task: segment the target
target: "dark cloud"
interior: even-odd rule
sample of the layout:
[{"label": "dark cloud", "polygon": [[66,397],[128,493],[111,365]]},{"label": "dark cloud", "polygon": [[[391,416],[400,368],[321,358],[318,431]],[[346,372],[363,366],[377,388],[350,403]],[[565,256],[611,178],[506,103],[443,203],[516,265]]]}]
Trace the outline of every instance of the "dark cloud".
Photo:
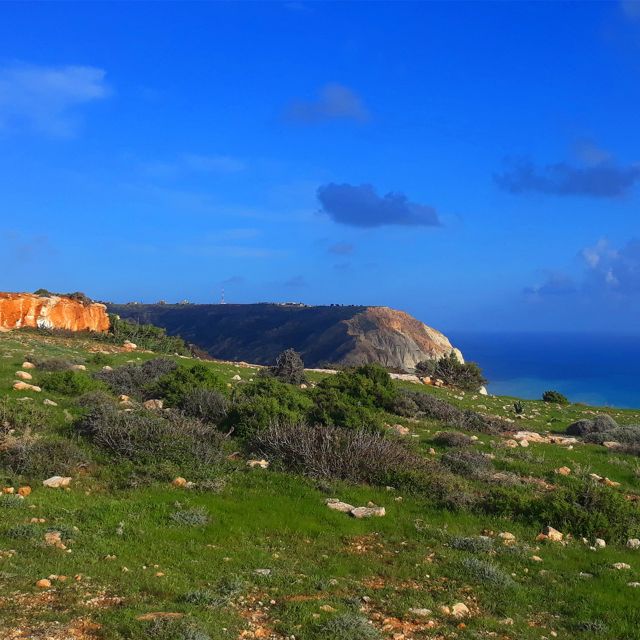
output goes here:
[{"label": "dark cloud", "polygon": [[294,101],[288,108],[285,114],[288,120],[305,124],[312,124],[332,120],[350,120],[365,122],[370,119],[370,114],[359,96],[351,88],[335,83],[330,83],[321,88],[316,99],[307,101]]},{"label": "dark cloud", "polygon": [[387,225],[416,226],[441,226],[437,211],[431,206],[410,202],[405,194],[391,192],[383,196],[379,196],[372,185],[364,184],[357,186],[346,184],[329,183],[318,188],[317,196],[321,206],[321,211],[329,216],[335,222],[356,227],[369,228]]},{"label": "dark cloud", "polygon": [[332,245],[327,249],[328,253],[335,255],[349,255],[353,253],[354,249],[354,245],[349,243],[341,242]]},{"label": "dark cloud", "polygon": [[625,195],[640,179],[640,165],[619,166],[609,163],[583,167],[578,167],[562,162],[539,167],[527,159],[508,161],[509,167],[503,173],[494,175],[495,182],[502,189],[514,194],[533,192],[561,196],[581,196],[599,198],[610,198]]}]

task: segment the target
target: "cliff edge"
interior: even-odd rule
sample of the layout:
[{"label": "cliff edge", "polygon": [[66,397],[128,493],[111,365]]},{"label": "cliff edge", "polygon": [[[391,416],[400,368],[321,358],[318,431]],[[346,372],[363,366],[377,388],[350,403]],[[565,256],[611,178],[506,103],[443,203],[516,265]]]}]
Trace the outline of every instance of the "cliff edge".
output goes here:
[{"label": "cliff edge", "polygon": [[5,331],[25,327],[55,329],[62,329],[74,331],[86,331],[103,332],[109,329],[110,324],[105,305],[91,302],[85,302],[64,296],[52,295],[40,295],[25,293],[8,293],[0,292],[0,329]]},{"label": "cliff edge", "polygon": [[351,365],[378,362],[393,370],[412,372],[419,361],[444,356],[454,351],[461,359],[461,355],[452,345],[446,336],[406,313],[385,307],[347,306],[312,306],[271,304],[181,305],[153,304],[108,305],[109,312],[142,323],[149,323],[165,328],[170,335],[177,335],[205,350],[213,357],[226,360],[245,361],[260,364],[272,364],[279,353],[290,347],[301,353],[306,366]]}]

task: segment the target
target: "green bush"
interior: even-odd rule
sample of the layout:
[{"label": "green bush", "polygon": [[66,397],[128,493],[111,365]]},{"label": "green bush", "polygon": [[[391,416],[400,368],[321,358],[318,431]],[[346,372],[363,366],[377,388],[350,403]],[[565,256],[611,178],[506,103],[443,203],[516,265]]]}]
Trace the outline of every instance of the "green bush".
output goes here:
[{"label": "green bush", "polygon": [[384,426],[384,420],[380,413],[373,408],[360,404],[350,396],[333,387],[319,385],[312,393],[313,404],[308,413],[308,418],[313,424],[342,427],[352,429],[365,429],[371,431],[381,431]]},{"label": "green bush", "polygon": [[307,396],[294,388],[281,382],[274,378],[261,376],[252,382],[244,384],[236,392],[223,427],[234,430],[234,434],[244,438],[249,437],[267,428],[272,424],[282,422],[299,422],[310,408],[311,403]]},{"label": "green bush", "polygon": [[64,395],[73,396],[78,396],[87,392],[98,389],[103,387],[102,383],[82,372],[68,370],[52,372],[43,377],[40,383],[43,389]]},{"label": "green bush", "polygon": [[366,617],[355,613],[345,613],[343,614],[335,615],[326,622],[320,625],[318,637],[324,640],[381,640],[382,636],[379,632]]},{"label": "green bush", "polygon": [[89,362],[95,365],[100,366],[109,366],[114,363],[114,359],[111,355],[103,353],[98,352],[93,354],[89,357]]},{"label": "green bush", "polygon": [[427,360],[417,363],[415,370],[417,375],[425,377],[431,377],[442,380],[448,385],[470,391],[478,391],[481,387],[487,383],[478,364],[474,362],[461,363],[455,353],[451,353],[438,359]]},{"label": "green bush", "polygon": [[487,536],[479,536],[465,537],[455,536],[450,539],[449,544],[454,549],[476,553],[484,553],[492,551],[494,546],[493,539]]},{"label": "green bush", "polygon": [[480,585],[487,589],[509,589],[514,588],[516,584],[510,575],[496,565],[479,558],[472,557],[462,560],[460,563],[464,573],[470,578]]},{"label": "green bush", "polygon": [[34,363],[40,371],[50,372],[63,371],[69,370],[75,365],[83,363],[78,359],[71,359],[73,358],[59,356],[45,359],[33,358]]},{"label": "green bush", "polygon": [[11,433],[18,435],[28,432],[37,432],[42,430],[50,421],[50,416],[45,408],[32,402],[20,402],[16,399],[5,396],[0,398],[0,438],[5,434]]},{"label": "green bush", "polygon": [[433,439],[434,444],[441,446],[452,447],[467,447],[473,444],[474,440],[469,436],[463,433],[454,431],[443,431],[436,434]]},{"label": "green bush", "polygon": [[208,512],[202,507],[197,507],[188,509],[180,508],[170,514],[170,520],[175,524],[181,526],[204,526],[208,524],[210,519]]},{"label": "green bush", "polygon": [[569,404],[568,398],[561,393],[557,391],[553,390],[548,390],[543,393],[542,398],[543,401],[548,403]]},{"label": "green bush", "polygon": [[218,425],[224,421],[229,411],[230,405],[230,401],[228,397],[219,391],[207,389],[195,389],[184,396],[180,404],[180,408],[185,414],[199,419],[205,422]]},{"label": "green bush", "polygon": [[473,450],[454,450],[448,452],[443,455],[441,461],[443,465],[453,472],[464,477],[479,480],[487,479],[493,469],[493,465],[490,459],[485,456],[481,453]]},{"label": "green bush", "polygon": [[133,342],[140,348],[147,349],[159,353],[166,354],[191,355],[189,347],[182,338],[175,336],[168,336],[165,329],[149,324],[141,324],[128,320],[124,320],[115,315],[110,315],[110,328],[108,334],[101,336],[103,340],[113,343],[120,344],[127,340]]},{"label": "green bush", "polygon": [[194,389],[204,389],[224,391],[226,387],[221,378],[209,367],[201,363],[194,363],[181,365],[161,377],[148,388],[148,396],[158,398],[164,398],[169,406],[178,407]]}]

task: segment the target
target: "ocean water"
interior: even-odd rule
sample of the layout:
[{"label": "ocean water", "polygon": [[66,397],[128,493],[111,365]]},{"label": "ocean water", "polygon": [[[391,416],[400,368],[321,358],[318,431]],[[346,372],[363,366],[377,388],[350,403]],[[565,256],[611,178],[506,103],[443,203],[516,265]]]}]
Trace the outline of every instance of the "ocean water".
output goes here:
[{"label": "ocean water", "polygon": [[453,344],[461,349],[465,359],[478,362],[489,380],[488,391],[493,394],[515,396],[527,399],[539,399],[545,390],[554,389],[563,393],[572,401],[595,405],[628,408],[640,408],[640,336],[613,336],[598,334],[521,333],[476,333],[455,331],[448,334]]}]

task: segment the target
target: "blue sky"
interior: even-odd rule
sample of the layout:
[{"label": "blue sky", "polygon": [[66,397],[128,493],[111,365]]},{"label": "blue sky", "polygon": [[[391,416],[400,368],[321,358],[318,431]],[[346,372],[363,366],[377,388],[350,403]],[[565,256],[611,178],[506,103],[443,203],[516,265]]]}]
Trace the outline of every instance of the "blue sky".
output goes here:
[{"label": "blue sky", "polygon": [[400,308],[439,328],[638,332],[640,307],[640,2],[376,3],[8,3],[0,6],[0,249],[5,258],[0,280],[1,290],[81,290],[98,299],[218,301],[223,286],[229,301],[301,300],[313,304],[337,303],[380,304]]}]

